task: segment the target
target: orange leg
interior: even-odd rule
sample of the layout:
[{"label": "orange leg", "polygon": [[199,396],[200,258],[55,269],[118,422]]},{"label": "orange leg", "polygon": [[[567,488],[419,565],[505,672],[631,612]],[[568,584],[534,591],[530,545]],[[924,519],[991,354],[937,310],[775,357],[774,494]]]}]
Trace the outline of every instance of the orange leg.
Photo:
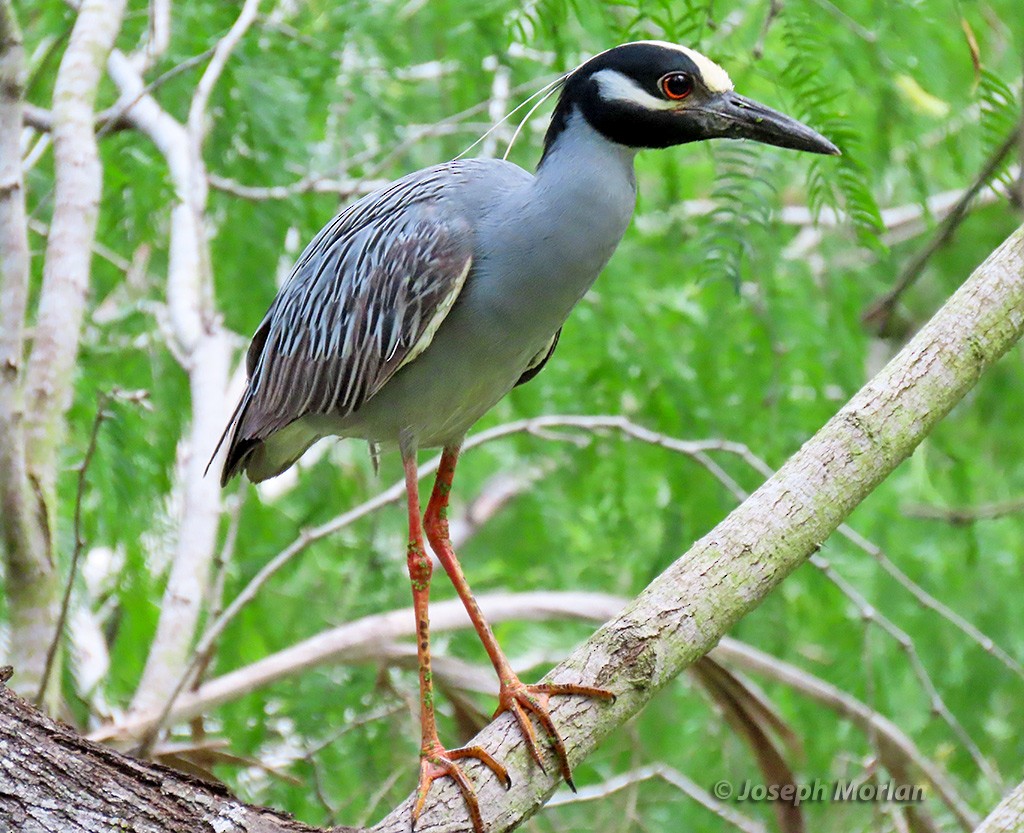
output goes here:
[{"label": "orange leg", "polygon": [[465,801],[475,832],[483,833],[483,825],[477,797],[472,785],[456,761],[466,758],[475,758],[488,767],[508,789],[510,782],[506,769],[481,747],[465,747],[448,751],[440,744],[436,728],[429,642],[429,621],[428,614],[429,592],[432,565],[423,545],[415,452],[403,453],[409,516],[409,539],[407,558],[417,625],[417,647],[419,670],[421,709],[421,732],[420,773],[415,802],[412,811],[413,828],[423,809],[430,784],[439,777],[450,776],[456,783]]},{"label": "orange leg", "polygon": [[473,596],[450,542],[448,522],[448,502],[459,453],[459,447],[445,447],[425,517],[426,533],[432,547],[452,582],[467,611],[499,677],[499,704],[495,716],[505,711],[511,712],[519,725],[533,759],[544,770],[544,765],[535,730],[529,715],[536,718],[553,746],[561,774],[570,787],[574,789],[566,748],[548,712],[548,698],[552,695],[578,695],[612,700],[615,696],[607,690],[577,685],[524,685],[511,667]]}]

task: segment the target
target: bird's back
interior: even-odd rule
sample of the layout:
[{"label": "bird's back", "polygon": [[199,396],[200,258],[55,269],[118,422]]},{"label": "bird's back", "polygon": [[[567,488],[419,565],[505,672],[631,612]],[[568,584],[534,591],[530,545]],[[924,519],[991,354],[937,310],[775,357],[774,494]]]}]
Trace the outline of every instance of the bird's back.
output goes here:
[{"label": "bird's back", "polygon": [[[229,441],[223,475],[224,483],[245,467],[254,481],[280,473],[321,434],[331,432],[378,392],[398,370],[425,349],[458,297],[474,260],[480,257],[477,227],[496,205],[531,182],[532,176],[516,165],[498,160],[469,159],[452,162],[415,172],[352,204],[339,213],[309,242],[258,328],[247,355],[248,384],[224,436]],[[279,432],[284,435],[269,457],[263,445]],[[304,425],[285,431],[301,419]]]}]

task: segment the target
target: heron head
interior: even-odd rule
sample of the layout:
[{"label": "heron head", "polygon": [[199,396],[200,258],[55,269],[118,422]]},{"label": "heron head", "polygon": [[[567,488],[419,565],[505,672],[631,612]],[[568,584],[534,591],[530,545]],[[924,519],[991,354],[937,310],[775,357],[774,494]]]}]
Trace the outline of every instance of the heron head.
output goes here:
[{"label": "heron head", "polygon": [[832,142],[801,122],[735,92],[729,74],[710,59],[692,49],[656,40],[623,44],[593,57],[567,76],[545,143],[547,148],[566,125],[573,111],[577,110],[594,129],[613,142],[633,148],[661,148],[714,138],[748,139],[767,144],[820,154],[837,155],[841,152]]}]

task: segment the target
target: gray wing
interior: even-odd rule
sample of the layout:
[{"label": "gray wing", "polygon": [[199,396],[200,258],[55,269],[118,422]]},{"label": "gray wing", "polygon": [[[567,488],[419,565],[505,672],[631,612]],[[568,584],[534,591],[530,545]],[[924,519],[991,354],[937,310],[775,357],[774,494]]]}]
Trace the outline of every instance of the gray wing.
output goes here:
[{"label": "gray wing", "polygon": [[247,355],[248,385],[224,435],[230,437],[222,483],[239,472],[260,442],[306,414],[336,414],[342,417],[354,411],[375,394],[398,369],[425,349],[462,289],[472,262],[472,232],[466,220],[443,212],[436,198],[447,172],[440,167],[400,180],[385,190],[357,202],[330,222],[307,247],[257,330]]}]

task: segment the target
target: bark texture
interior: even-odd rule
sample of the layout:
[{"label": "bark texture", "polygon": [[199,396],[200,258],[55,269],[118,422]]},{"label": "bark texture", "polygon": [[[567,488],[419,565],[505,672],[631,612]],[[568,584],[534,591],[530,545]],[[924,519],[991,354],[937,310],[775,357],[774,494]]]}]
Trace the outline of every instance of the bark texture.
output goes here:
[{"label": "bark texture", "polygon": [[0,0],[0,545],[8,586],[12,639],[16,647],[11,658],[23,665],[27,691],[38,684],[46,649],[46,639],[51,635],[58,589],[50,553],[50,543],[45,506],[29,475],[26,448],[23,397],[24,326],[28,301],[30,265],[24,189],[19,139],[22,128],[25,70],[22,37],[9,0]]},{"label": "bark texture", "polygon": [[[52,553],[51,511],[56,487],[58,452],[64,436],[65,416],[71,401],[75,359],[90,280],[91,258],[103,179],[94,130],[94,104],[106,60],[121,25],[126,0],[83,0],[55,81],[53,99],[54,209],[49,231],[32,349],[23,381],[24,410],[13,415],[17,425],[16,443],[25,447],[16,449],[14,476],[22,478],[8,485],[17,500],[33,503],[14,518],[16,546],[8,557],[12,660],[19,668],[19,683],[29,690],[40,688],[45,660],[58,618],[61,588]],[[17,165],[21,159],[17,152],[8,159]],[[6,3],[1,17],[11,19]],[[23,319],[13,332],[22,333]],[[21,390],[13,401],[21,402]]]},{"label": "bark texture", "polygon": [[[607,687],[619,696],[613,704],[602,704],[570,698],[556,698],[551,712],[565,739],[571,763],[578,763],[606,736],[639,711],[660,688],[713,647],[735,623],[816,550],[852,510],[907,456],[977,381],[1024,333],[1024,226],[1000,246],[905,349],[757,491],[548,676],[549,680]],[[93,746],[31,715],[14,716],[14,725],[1,733],[0,803],[8,794],[44,780],[55,793],[37,789],[33,796],[67,820],[64,828],[13,827],[18,830],[55,829],[79,830],[110,829],[116,824],[107,816],[104,828],[96,828],[96,808],[122,791],[130,797],[118,804],[140,821],[119,821],[121,829],[153,831],[257,830],[282,831],[304,829],[265,811],[249,809],[196,787],[194,782]],[[514,786],[507,792],[476,763],[466,767],[478,790],[486,828],[495,833],[511,829],[538,810],[557,786],[555,766],[542,773],[530,760],[511,716],[505,713],[473,739],[507,765]],[[469,830],[461,798],[452,783],[438,782],[417,827],[419,833]],[[372,829],[381,833],[409,833],[409,800]],[[169,801],[184,814],[163,825],[160,809]],[[44,728],[25,743],[19,721]],[[238,827],[255,812],[262,827]],[[182,810],[181,790],[188,794],[188,812]],[[75,784],[75,791],[62,791],[61,780]]]},{"label": "bark texture", "polygon": [[115,831],[202,833],[301,833],[314,829],[273,811],[241,804],[221,789],[152,763],[138,761],[80,738],[73,730],[42,715],[4,686],[0,686],[0,830],[22,833],[111,833]]},{"label": "bark texture", "polygon": [[1011,791],[976,829],[975,833],[1021,833],[1024,829],[1024,783],[1021,783]]}]

